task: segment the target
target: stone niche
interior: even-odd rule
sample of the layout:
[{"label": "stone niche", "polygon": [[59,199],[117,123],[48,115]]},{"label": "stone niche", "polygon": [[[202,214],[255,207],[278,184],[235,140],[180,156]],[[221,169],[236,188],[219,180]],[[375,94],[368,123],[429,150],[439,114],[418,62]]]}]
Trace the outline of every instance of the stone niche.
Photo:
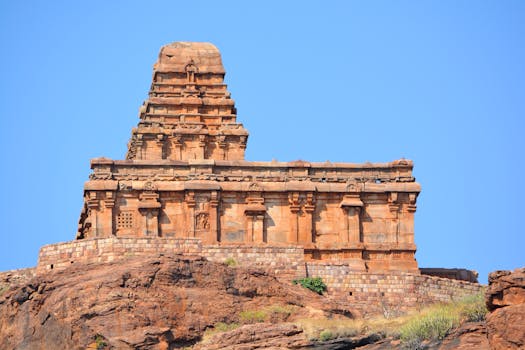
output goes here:
[{"label": "stone niche", "polygon": [[303,246],[306,261],[324,260],[341,262],[358,271],[398,270],[418,273],[414,241],[414,215],[420,187],[412,175],[413,162],[403,159],[387,163],[312,163],[303,161],[287,162],[251,162],[243,159],[249,133],[237,121],[236,108],[224,82],[225,73],[219,52],[213,44],[178,42],[162,47],[153,72],[153,80],[148,98],[139,109],[139,123],[132,131],[125,160],[95,159],[91,161],[92,173],[84,188],[84,205],[80,218],[77,239],[104,237],[153,237],[198,238],[206,245]]}]

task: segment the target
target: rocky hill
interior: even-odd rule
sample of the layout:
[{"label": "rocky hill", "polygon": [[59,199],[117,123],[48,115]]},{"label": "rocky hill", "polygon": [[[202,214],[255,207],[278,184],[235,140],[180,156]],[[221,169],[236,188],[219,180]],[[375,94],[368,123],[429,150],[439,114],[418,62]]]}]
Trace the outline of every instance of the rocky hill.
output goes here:
[{"label": "rocky hill", "polygon": [[[312,315],[325,315],[331,317],[347,317],[352,315],[352,310],[303,288],[282,283],[261,271],[236,267],[210,262],[201,257],[159,256],[155,258],[129,258],[122,262],[73,265],[68,269],[35,277],[23,283],[11,286],[0,298],[0,333],[3,340],[2,349],[84,349],[89,346],[103,348],[130,349],[170,349],[193,345],[200,341],[205,331],[219,324],[239,324],[241,316],[269,309],[269,322],[278,323],[287,321],[292,309],[295,317],[308,317]],[[302,332],[296,326],[286,324],[267,332],[266,337],[288,337]],[[300,336],[284,342],[296,345],[307,343]]]},{"label": "rocky hill", "polygon": [[[296,286],[281,282],[274,277],[258,270],[211,262],[201,257],[175,256],[158,256],[153,258],[129,257],[119,262],[90,264],[75,264],[66,269],[32,277],[13,279],[8,287],[0,291],[0,335],[2,339],[1,349],[241,349],[402,349],[402,344],[396,337],[362,326],[358,332],[314,333],[308,327],[318,329],[324,324],[345,324],[359,319],[358,313],[349,305]],[[444,340],[421,343],[424,349],[489,349],[489,338],[493,349],[518,349],[524,346],[525,268],[514,272],[498,272],[491,275],[491,283],[487,294],[489,309],[494,310],[487,318],[487,322],[467,323],[451,332]]]}]

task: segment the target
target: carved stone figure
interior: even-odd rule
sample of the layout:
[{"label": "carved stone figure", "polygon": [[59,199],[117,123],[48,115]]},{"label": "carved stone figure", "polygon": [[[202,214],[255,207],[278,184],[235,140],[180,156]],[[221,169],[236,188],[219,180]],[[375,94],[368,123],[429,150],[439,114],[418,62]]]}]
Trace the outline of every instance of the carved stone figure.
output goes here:
[{"label": "carved stone figure", "polygon": [[199,213],[196,218],[196,228],[198,229],[205,230],[209,229],[209,218],[208,213]]}]

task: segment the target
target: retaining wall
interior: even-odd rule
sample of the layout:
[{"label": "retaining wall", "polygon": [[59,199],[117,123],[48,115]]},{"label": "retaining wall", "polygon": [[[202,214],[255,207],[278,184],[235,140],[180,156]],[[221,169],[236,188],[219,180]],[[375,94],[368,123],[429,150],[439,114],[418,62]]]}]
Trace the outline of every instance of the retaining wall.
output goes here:
[{"label": "retaining wall", "polygon": [[55,269],[62,269],[74,263],[81,262],[107,262],[130,256],[149,256],[157,254],[185,254],[200,255],[202,248],[201,241],[197,239],[153,238],[120,238],[113,237],[109,238],[94,238],[54,244],[43,246],[40,250],[37,268],[37,273]]},{"label": "retaining wall", "polygon": [[231,257],[238,266],[250,266],[264,270],[277,276],[282,280],[289,282],[296,278],[304,277],[306,273],[304,261],[304,250],[300,247],[291,247],[247,246],[243,245],[233,246],[213,246],[209,245],[203,247],[202,255],[206,257],[211,261],[220,262],[224,262]]},{"label": "retaining wall", "polygon": [[381,313],[387,316],[392,316],[403,312],[420,305],[438,302],[448,302],[481,292],[485,286],[476,283],[424,275],[392,271],[380,273],[352,271],[347,264],[325,262],[306,262],[306,269],[309,277],[321,277],[327,286],[328,294],[349,302],[364,313],[376,314]]},{"label": "retaining wall", "polygon": [[374,314],[381,313],[389,317],[420,305],[437,302],[446,302],[481,292],[484,287],[480,284],[425,275],[392,271],[382,272],[370,272],[356,271],[349,263],[329,261],[305,261],[303,247],[250,246],[240,245],[202,245],[200,239],[156,238],[113,238],[88,239],[48,245],[41,248],[36,273],[43,273],[50,270],[63,269],[72,264],[80,262],[108,262],[130,256],[149,256],[159,254],[183,254],[204,256],[211,261],[224,263],[229,259],[239,266],[259,268],[276,275],[281,281],[289,282],[298,277],[321,277],[328,287],[327,294],[348,302],[364,314]]}]

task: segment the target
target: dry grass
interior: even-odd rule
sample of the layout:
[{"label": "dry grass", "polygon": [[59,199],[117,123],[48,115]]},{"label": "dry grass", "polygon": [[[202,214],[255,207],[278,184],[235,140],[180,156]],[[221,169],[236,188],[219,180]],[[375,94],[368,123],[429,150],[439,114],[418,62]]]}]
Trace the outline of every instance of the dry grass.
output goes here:
[{"label": "dry grass", "polygon": [[[443,338],[463,322],[470,321],[478,321],[483,320],[487,311],[485,307],[483,293],[457,301],[445,304],[435,304],[407,314],[393,318],[387,318],[383,316],[368,319],[328,318],[324,317],[322,313],[317,310],[308,310],[309,317],[293,321],[296,325],[303,329],[307,339],[325,341],[332,339],[361,335],[378,334],[388,337],[400,339],[405,349],[419,349],[424,340],[438,340]],[[215,327],[206,331],[203,338],[204,342],[208,341],[214,334],[230,331],[237,328],[243,324],[262,322],[269,322],[276,323],[285,321],[290,317],[296,317],[304,313],[305,309],[290,305],[283,306],[279,305],[273,305],[268,307],[252,310],[245,310],[239,313],[238,317],[239,323],[217,323]]]},{"label": "dry grass", "polygon": [[327,331],[332,335],[330,339],[355,336],[361,334],[366,334],[379,333],[388,336],[393,336],[397,337],[399,333],[399,328],[407,322],[413,316],[411,314],[395,318],[387,319],[382,316],[369,319],[338,319],[314,318],[302,319],[295,322],[298,326],[302,328],[309,340],[320,340],[327,337]]},{"label": "dry grass", "polygon": [[205,343],[210,340],[211,337],[216,334],[230,331],[240,327],[240,323],[229,323],[219,322],[215,324],[213,328],[208,328],[204,333],[202,338],[202,342]]},{"label": "dry grass", "polygon": [[478,321],[483,320],[487,312],[484,302],[483,293],[477,295],[465,298],[459,301],[446,304],[435,304],[422,309],[394,318],[386,318],[382,316],[369,319],[329,319],[321,317],[297,320],[296,324],[301,327],[310,340],[324,340],[370,334],[374,333],[401,339],[408,349],[417,349],[415,345],[425,340],[440,340],[462,323],[468,321]]},{"label": "dry grass", "polygon": [[241,311],[238,315],[239,322],[229,323],[219,322],[215,324],[213,328],[208,328],[203,335],[203,342],[206,343],[214,335],[220,333],[231,331],[245,324],[250,324],[264,322],[272,322],[272,323],[285,321],[289,317],[297,311],[300,307],[293,305],[272,305],[270,306],[253,310],[247,310]]}]

